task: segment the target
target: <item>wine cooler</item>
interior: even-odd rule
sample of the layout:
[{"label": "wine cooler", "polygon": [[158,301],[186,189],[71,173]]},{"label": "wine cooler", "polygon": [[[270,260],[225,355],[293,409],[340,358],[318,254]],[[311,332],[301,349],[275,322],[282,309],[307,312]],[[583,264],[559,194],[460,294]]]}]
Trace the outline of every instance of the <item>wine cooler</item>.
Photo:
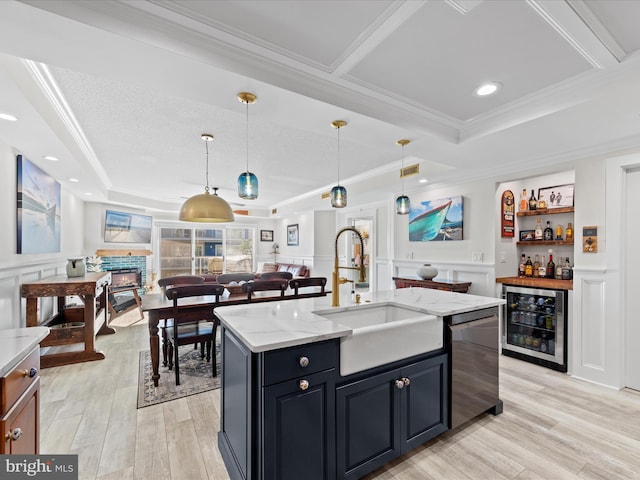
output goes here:
[{"label": "wine cooler", "polygon": [[506,301],[502,333],[502,354],[534,363],[563,372],[567,372],[567,308],[568,292],[563,290],[553,290],[511,286],[505,285],[503,289],[503,297]]}]

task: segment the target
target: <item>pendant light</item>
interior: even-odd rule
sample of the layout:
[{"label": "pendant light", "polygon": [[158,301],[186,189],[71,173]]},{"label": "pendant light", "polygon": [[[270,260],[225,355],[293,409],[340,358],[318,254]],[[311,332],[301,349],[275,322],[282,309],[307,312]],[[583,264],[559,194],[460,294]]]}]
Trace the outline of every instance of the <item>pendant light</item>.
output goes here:
[{"label": "pendant light", "polygon": [[346,188],[340,185],[340,129],[348,124],[347,122],[342,120],[336,120],[331,123],[331,126],[338,130],[338,181],[337,185],[333,187],[330,194],[331,202],[332,207],[337,208],[342,208],[347,206],[347,193]]},{"label": "pendant light", "polygon": [[209,157],[208,146],[209,142],[213,141],[213,135],[207,134],[202,134],[201,137],[205,142],[206,156],[206,180],[205,193],[193,196],[186,201],[182,206],[179,213],[179,220],[191,222],[216,223],[229,222],[234,222],[234,217],[233,212],[229,204],[223,199],[217,195],[217,188],[213,188],[214,194],[209,194]]},{"label": "pendant light", "polygon": [[407,215],[410,211],[410,200],[408,196],[404,195],[404,179],[403,175],[404,163],[404,149],[405,145],[409,144],[411,140],[405,139],[401,139],[395,143],[402,146],[402,154],[401,169],[400,174],[402,181],[402,195],[397,197],[396,202],[396,213],[399,215]]},{"label": "pendant light", "polygon": [[240,92],[237,96],[238,100],[246,105],[246,171],[240,174],[238,178],[238,194],[240,198],[250,200],[258,198],[258,181],[257,176],[249,171],[249,104],[253,103],[257,100],[257,96],[248,92]]}]

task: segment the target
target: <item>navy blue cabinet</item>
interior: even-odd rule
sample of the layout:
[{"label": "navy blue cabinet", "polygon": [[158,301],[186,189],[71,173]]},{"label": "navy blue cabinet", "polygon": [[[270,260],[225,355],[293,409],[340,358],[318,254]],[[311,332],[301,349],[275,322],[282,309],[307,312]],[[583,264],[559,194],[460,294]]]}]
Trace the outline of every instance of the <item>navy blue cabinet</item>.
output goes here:
[{"label": "navy blue cabinet", "polygon": [[323,480],[335,478],[335,363],[337,359],[338,339],[260,353],[252,353],[232,332],[222,327],[222,402],[221,429],[218,436],[218,445],[232,480]]},{"label": "navy blue cabinet", "polygon": [[336,391],[337,455],[337,478],[357,479],[421,444],[448,430],[448,396],[447,355],[443,354],[337,387]]}]

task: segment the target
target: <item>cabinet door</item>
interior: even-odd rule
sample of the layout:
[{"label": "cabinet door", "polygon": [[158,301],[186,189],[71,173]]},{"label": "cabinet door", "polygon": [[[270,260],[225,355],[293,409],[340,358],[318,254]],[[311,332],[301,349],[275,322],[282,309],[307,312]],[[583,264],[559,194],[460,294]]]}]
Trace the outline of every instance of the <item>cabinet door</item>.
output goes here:
[{"label": "cabinet door", "polygon": [[[8,412],[0,420],[0,430],[3,434],[3,441],[0,451],[1,454],[39,454],[39,379],[37,379],[16,402]],[[4,438],[7,433],[15,435],[13,439]]]},{"label": "cabinet door", "polygon": [[402,397],[401,410],[402,414],[401,423],[402,454],[435,437],[448,429],[448,395],[447,372],[447,355],[441,355],[401,368],[401,377],[406,385],[402,391]]},{"label": "cabinet door", "polygon": [[264,433],[263,446],[264,480],[322,480],[335,478],[335,386],[334,379],[335,371],[331,369],[326,371],[287,381],[264,388]]},{"label": "cabinet door", "polygon": [[340,387],[336,391],[337,448],[337,460],[338,478],[355,479],[385,464],[400,454],[400,410],[399,406],[401,390],[397,388],[395,382],[401,377],[398,369]]}]

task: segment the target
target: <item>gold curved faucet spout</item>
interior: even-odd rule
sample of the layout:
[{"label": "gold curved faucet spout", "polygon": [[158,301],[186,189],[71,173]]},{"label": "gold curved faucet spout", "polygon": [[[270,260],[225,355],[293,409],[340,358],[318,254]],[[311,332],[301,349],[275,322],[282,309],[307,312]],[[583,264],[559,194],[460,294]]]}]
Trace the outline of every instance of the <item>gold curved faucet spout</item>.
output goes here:
[{"label": "gold curved faucet spout", "polygon": [[334,269],[332,275],[332,302],[331,306],[335,307],[339,306],[339,285],[348,281],[347,279],[339,277],[339,269],[356,270],[360,270],[359,282],[364,282],[366,281],[365,277],[364,262],[361,261],[359,267],[343,266],[339,266],[338,253],[338,242],[340,235],[347,231],[353,231],[358,237],[360,242],[361,256],[364,256],[364,241],[359,231],[354,227],[344,227],[337,232],[335,239]]}]

